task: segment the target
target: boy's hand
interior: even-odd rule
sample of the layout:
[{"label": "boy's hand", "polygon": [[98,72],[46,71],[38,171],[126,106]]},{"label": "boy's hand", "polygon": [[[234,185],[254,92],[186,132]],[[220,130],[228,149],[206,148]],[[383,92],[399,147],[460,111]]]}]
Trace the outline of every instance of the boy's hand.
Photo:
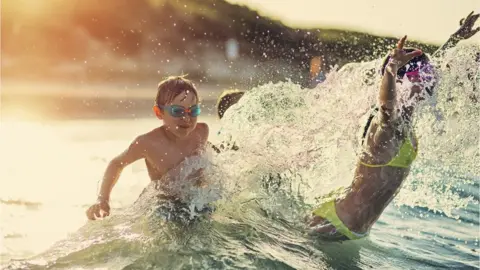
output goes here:
[{"label": "boy's hand", "polygon": [[406,64],[415,57],[423,54],[421,50],[416,50],[412,52],[408,53],[403,50],[403,48],[407,38],[407,36],[404,36],[399,40],[395,49],[393,49],[390,55],[390,61],[385,69],[395,77],[398,69]]},{"label": "boy's hand", "polygon": [[451,36],[459,40],[463,40],[468,39],[480,31],[480,27],[474,28],[475,23],[480,16],[480,14],[476,14],[475,15],[473,11],[465,18],[461,19],[460,24],[460,28]]},{"label": "boy's hand", "polygon": [[99,199],[95,204],[90,207],[89,208],[86,212],[87,217],[91,220],[95,220],[98,218],[102,218],[106,217],[110,215],[110,207],[108,201],[106,200]]}]

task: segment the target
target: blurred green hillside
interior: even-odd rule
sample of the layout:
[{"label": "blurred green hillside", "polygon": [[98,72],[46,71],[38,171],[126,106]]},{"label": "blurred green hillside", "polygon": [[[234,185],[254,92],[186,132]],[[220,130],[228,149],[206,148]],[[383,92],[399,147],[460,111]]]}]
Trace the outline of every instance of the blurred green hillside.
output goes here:
[{"label": "blurred green hillside", "polygon": [[[303,82],[308,73],[308,63],[313,56],[323,55],[327,66],[374,59],[383,55],[395,42],[396,38],[375,36],[369,34],[342,30],[320,29],[292,29],[279,22],[259,15],[256,11],[220,0],[56,0],[36,2],[32,0],[4,0],[2,4],[1,44],[2,52],[2,78],[10,79],[51,80],[93,82],[110,82],[130,80],[157,80],[162,77],[180,73],[188,73],[189,77],[207,83],[219,82],[253,84],[289,78],[296,82]],[[225,42],[231,38],[239,43],[239,57],[234,60],[225,58]],[[409,46],[417,46],[428,52],[434,51],[437,46],[411,42]]]}]

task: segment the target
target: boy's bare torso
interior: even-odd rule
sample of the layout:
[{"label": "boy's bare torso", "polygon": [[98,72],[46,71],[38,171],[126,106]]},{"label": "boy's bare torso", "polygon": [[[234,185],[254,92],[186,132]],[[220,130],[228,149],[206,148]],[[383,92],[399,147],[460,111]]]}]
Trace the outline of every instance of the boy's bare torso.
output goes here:
[{"label": "boy's bare torso", "polygon": [[171,184],[167,181],[173,181],[182,169],[179,164],[189,157],[201,154],[204,150],[208,136],[208,126],[200,122],[195,129],[187,137],[180,140],[172,140],[168,138],[164,127],[157,128],[139,137],[136,143],[136,145],[131,146],[137,148],[135,151],[142,151],[148,170],[151,181],[160,181],[164,184]]}]

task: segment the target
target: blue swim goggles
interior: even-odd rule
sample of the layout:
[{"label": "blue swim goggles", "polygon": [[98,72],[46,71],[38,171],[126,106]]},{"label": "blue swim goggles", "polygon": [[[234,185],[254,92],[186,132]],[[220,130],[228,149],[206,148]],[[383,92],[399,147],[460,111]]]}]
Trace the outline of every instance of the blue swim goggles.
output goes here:
[{"label": "blue swim goggles", "polygon": [[163,106],[159,105],[158,107],[166,111],[172,116],[178,118],[186,116],[187,114],[191,116],[192,117],[196,117],[200,115],[201,111],[200,105],[198,104],[191,106],[190,108],[186,108],[182,106],[178,105],[171,105]]}]

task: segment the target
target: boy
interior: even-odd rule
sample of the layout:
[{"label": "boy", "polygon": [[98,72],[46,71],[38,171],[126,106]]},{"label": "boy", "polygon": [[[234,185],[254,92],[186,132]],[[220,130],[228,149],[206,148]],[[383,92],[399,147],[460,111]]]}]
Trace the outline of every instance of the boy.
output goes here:
[{"label": "boy", "polygon": [[[161,186],[168,186],[169,182],[176,178],[174,174],[178,174],[178,170],[172,170],[189,156],[197,155],[205,149],[209,133],[209,129],[206,123],[197,123],[197,118],[201,112],[200,108],[198,94],[196,89],[192,82],[182,77],[170,77],[159,83],[153,110],[158,119],[163,120],[163,125],[134,139],[126,150],[111,160],[106,169],[97,202],[88,209],[86,213],[89,220],[94,220],[98,217],[104,217],[109,216],[110,212],[109,200],[111,191],[120,176],[122,170],[128,165],[140,159],[145,159],[151,181],[159,181]],[[175,196],[164,191],[175,200]]]}]

